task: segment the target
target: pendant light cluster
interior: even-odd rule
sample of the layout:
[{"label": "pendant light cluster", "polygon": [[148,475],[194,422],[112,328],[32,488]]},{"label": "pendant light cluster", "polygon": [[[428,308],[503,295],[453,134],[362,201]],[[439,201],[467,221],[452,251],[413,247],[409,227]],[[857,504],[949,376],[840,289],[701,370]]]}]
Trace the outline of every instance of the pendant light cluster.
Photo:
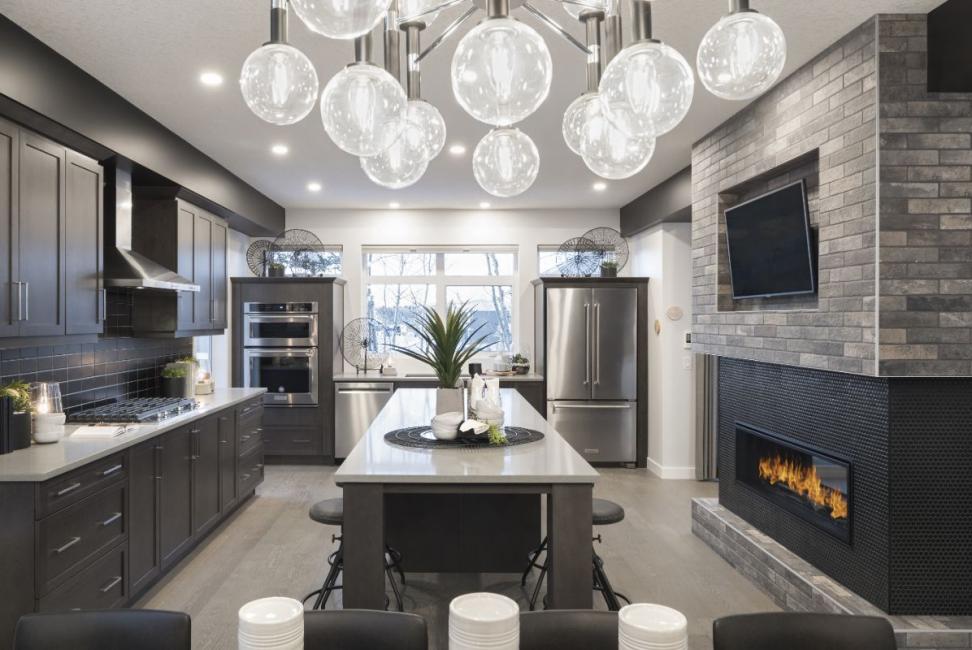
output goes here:
[{"label": "pendant light cluster", "polygon": [[[422,178],[430,162],[443,151],[447,127],[438,109],[421,98],[421,61],[478,11],[473,6],[445,29],[426,50],[421,49],[421,35],[444,9],[470,0],[271,0],[271,40],[246,58],[240,79],[242,93],[250,111],[271,124],[292,125],[308,115],[317,101],[319,82],[309,58],[287,43],[287,12],[290,5],[308,28],[327,37],[354,41],[354,61],[332,78],[320,94],[320,113],[325,130],[339,149],[360,158],[363,171],[374,183],[393,190],[408,187]],[[627,179],[645,168],[653,155],[657,138],[675,128],[690,110],[695,86],[693,69],[677,50],[653,38],[650,0],[630,0],[633,40],[622,50],[620,0],[562,0],[566,11],[585,25],[586,43],[580,43],[528,0],[514,1],[586,53],[587,89],[563,114],[563,135],[568,146],[596,174],[607,179]],[[529,25],[510,17],[510,0],[485,0],[486,18],[459,41],[451,66],[451,85],[458,104],[472,117],[492,127],[475,149],[472,158],[474,176],[482,188],[496,197],[512,197],[527,191],[537,178],[541,157],[532,139],[515,126],[542,106],[550,91],[554,67],[545,40]],[[709,30],[698,52],[697,65],[702,84],[718,98],[748,100],[768,90],[780,76],[786,60],[786,40],[778,24],[749,8],[748,0],[730,0],[730,13]],[[372,62],[372,32],[384,20],[384,68]],[[405,34],[405,75],[401,75],[401,34]]]}]

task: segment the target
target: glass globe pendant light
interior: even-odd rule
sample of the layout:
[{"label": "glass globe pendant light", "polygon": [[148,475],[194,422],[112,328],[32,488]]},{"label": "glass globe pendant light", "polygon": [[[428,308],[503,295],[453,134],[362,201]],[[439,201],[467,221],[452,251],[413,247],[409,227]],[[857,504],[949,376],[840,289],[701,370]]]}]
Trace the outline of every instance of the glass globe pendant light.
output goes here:
[{"label": "glass globe pendant light", "polygon": [[398,0],[400,16],[405,23],[416,23],[421,22],[425,27],[429,27],[436,19],[439,15],[441,11],[431,11],[437,6],[442,4],[442,0]]},{"label": "glass globe pendant light", "polygon": [[581,141],[581,155],[586,166],[597,175],[605,179],[618,180],[629,178],[645,168],[653,156],[656,143],[655,137],[633,137],[622,132],[603,112],[599,103],[589,116],[584,128]]},{"label": "glass globe pendant light", "polygon": [[[577,155],[581,155],[584,132],[589,121],[600,113],[600,100],[598,90],[600,75],[600,58],[601,54],[600,37],[600,25],[604,18],[603,12],[587,11],[579,18],[585,24],[586,46],[589,52],[587,60],[587,91],[572,102],[565,111],[562,123],[562,134],[569,149]],[[564,8],[573,15],[572,5],[564,3]]]},{"label": "glass globe pendant light", "polygon": [[422,178],[428,166],[428,160],[422,158],[416,154],[409,144],[409,139],[402,135],[389,148],[375,156],[361,158],[361,167],[371,181],[383,187],[390,189],[402,189],[412,185]]},{"label": "glass globe pendant light", "polygon": [[786,38],[778,24],[768,17],[749,8],[749,0],[730,0],[730,14],[722,18],[707,32],[698,50],[697,67],[702,84],[715,96],[729,100],[748,100],[761,95],[773,86],[783,71],[787,56]]},{"label": "glass globe pendant light", "polygon": [[404,128],[407,100],[405,93],[399,82],[385,70],[369,62],[371,35],[355,40],[356,62],[346,67],[332,78],[326,86],[321,96],[320,110],[324,128],[335,144],[345,152],[360,157],[374,156],[389,148],[399,136]]},{"label": "glass globe pendant light", "polygon": [[290,0],[297,14],[309,29],[332,39],[352,39],[366,34],[372,30],[385,15],[392,0]]},{"label": "glass globe pendant light", "polygon": [[304,119],[312,110],[317,100],[319,81],[313,65],[306,55],[287,43],[287,0],[271,0],[271,40],[250,54],[244,62],[240,77],[240,87],[245,103],[256,116],[269,123],[279,125],[292,125]]},{"label": "glass globe pendant light", "polygon": [[540,162],[539,153],[532,139],[517,128],[494,128],[478,144],[473,153],[473,169],[476,180],[485,191],[494,196],[506,198],[521,194],[531,187],[538,175]]},{"label": "glass globe pendant light", "polygon": [[451,72],[453,92],[460,106],[477,120],[496,126],[509,126],[524,119],[536,111],[549,95],[552,78],[552,63],[550,53],[544,40],[533,28],[508,17],[509,7],[508,0],[488,0],[488,18],[467,33],[459,43],[452,61]]},{"label": "glass globe pendant light", "polygon": [[404,137],[416,140],[412,146],[420,153],[426,161],[430,161],[440,154],[446,143],[447,129],[444,119],[438,108],[421,98],[421,69],[419,60],[421,52],[421,34],[428,24],[423,21],[406,22],[401,27],[406,36],[406,72],[405,76],[408,101],[405,132]]},{"label": "glass globe pendant light", "polygon": [[684,57],[673,48],[651,38],[651,6],[649,0],[632,0],[635,42],[622,50],[608,65],[599,84],[602,106],[606,114],[622,132],[633,137],[659,136],[672,130],[683,120],[691,106],[694,93],[694,73]]}]

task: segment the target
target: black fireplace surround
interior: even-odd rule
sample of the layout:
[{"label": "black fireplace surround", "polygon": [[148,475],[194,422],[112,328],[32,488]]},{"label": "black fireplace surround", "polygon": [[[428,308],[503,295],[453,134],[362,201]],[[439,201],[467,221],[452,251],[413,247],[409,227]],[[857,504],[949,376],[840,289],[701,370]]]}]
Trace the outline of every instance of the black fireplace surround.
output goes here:
[{"label": "black fireplace surround", "polygon": [[[726,507],[827,574],[892,615],[972,615],[972,415],[972,378],[877,378],[723,358],[719,370],[719,424],[720,502]],[[840,491],[846,500],[847,518],[836,517],[827,500],[841,508],[831,491]],[[820,479],[820,487],[807,487],[790,476],[796,467],[801,472]],[[816,490],[817,500],[806,498]]]}]

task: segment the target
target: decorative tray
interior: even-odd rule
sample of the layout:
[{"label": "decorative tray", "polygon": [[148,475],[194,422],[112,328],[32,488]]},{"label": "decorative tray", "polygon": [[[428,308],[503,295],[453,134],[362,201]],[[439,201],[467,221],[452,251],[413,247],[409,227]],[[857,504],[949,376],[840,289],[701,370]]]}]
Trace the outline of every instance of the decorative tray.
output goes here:
[{"label": "decorative tray", "polygon": [[508,447],[536,442],[544,438],[544,434],[538,431],[520,427],[508,426],[502,427],[508,441],[501,445],[491,445],[487,435],[475,436],[461,435],[453,440],[437,440],[429,426],[419,426],[395,430],[385,434],[384,438],[388,443],[402,447],[430,449],[474,449]]}]

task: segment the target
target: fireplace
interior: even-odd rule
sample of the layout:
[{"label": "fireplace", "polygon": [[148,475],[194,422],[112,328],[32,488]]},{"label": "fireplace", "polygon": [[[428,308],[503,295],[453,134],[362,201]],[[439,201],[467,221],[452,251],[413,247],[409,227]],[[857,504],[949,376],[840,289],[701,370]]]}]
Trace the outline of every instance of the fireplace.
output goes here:
[{"label": "fireplace", "polygon": [[735,479],[768,500],[848,544],[851,540],[851,467],[849,462],[822,450],[810,447],[805,444],[736,422],[736,450]]}]

